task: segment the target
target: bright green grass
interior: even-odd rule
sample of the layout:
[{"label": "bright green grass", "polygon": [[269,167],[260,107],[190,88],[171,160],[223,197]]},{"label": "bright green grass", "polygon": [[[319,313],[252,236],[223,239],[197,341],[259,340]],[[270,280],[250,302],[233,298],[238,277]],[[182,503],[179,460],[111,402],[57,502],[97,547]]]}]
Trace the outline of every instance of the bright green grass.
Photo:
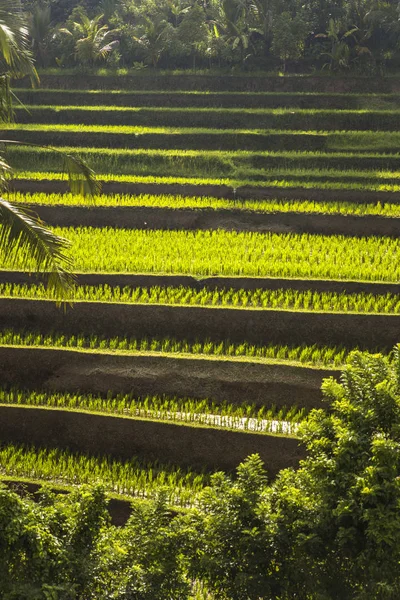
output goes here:
[{"label": "bright green grass", "polygon": [[255,362],[284,362],[306,366],[338,368],[345,364],[349,350],[343,347],[333,346],[304,345],[298,346],[267,345],[259,346],[246,343],[239,343],[202,341],[191,343],[184,340],[177,340],[170,338],[161,339],[105,338],[98,336],[70,336],[56,333],[48,334],[42,334],[34,331],[21,333],[13,330],[0,332],[0,345],[7,346],[41,347],[52,348],[78,349],[84,351],[109,352],[134,355],[141,354],[152,354],[182,357],[200,357],[215,358],[221,360],[233,359]]},{"label": "bright green grass", "polygon": [[[240,210],[261,213],[290,213],[337,214],[358,216],[371,215],[390,217],[400,217],[400,204],[381,203],[371,204],[360,204],[348,202],[327,202],[303,201],[279,199],[273,200],[235,200],[219,198],[174,196],[165,194],[151,195],[104,194],[96,197],[95,206],[105,206],[114,207],[119,206],[182,209]],[[10,201],[32,205],[71,206],[89,206],[87,197],[71,194],[56,194],[34,193],[30,194],[10,193],[8,197]]]},{"label": "bright green grass", "polygon": [[[2,124],[0,128],[4,131],[45,131],[87,133],[98,133],[142,135],[149,134],[166,134],[170,135],[179,134],[203,134],[212,135],[231,134],[235,135],[239,134],[260,135],[277,134],[286,135],[314,135],[316,134],[324,136],[338,135],[339,132],[332,133],[323,131],[299,131],[259,129],[227,129],[219,130],[207,128],[187,127],[157,127],[137,126],[115,125],[93,125],[71,124],[25,124],[13,123],[11,124]],[[385,135],[393,136],[397,134],[391,132]],[[361,136],[364,132],[354,132]],[[343,135],[355,133],[350,131]],[[383,135],[379,131],[377,135]]]},{"label": "bright green grass", "polygon": [[[240,180],[229,178],[216,178],[165,176],[147,176],[103,173],[96,175],[100,181],[107,182],[166,185],[170,184],[187,185],[204,185],[227,186],[237,189],[243,186],[260,187],[272,187],[283,188],[300,187],[312,189],[346,189],[394,192],[400,191],[400,184],[385,183],[385,177],[381,176],[380,171],[371,172],[371,178],[367,177],[365,183],[352,183],[351,181],[340,183],[334,181],[328,182],[323,180],[311,182],[304,179],[294,180],[267,180],[263,181],[257,180]],[[34,181],[59,181],[67,179],[62,172],[36,171],[16,171],[14,179],[26,179]],[[373,184],[374,173],[377,173],[377,181]],[[321,203],[317,202],[316,207]],[[390,214],[386,216],[396,216]]]},{"label": "bright green grass", "polygon": [[[107,173],[101,174],[97,173],[97,179],[103,182],[132,183],[154,184],[161,185],[167,184],[192,185],[230,185],[230,179],[205,178],[173,177],[141,176],[118,174],[113,174]],[[67,180],[66,176],[63,172],[45,171],[16,171],[13,175],[15,179],[26,179],[34,181],[60,181]]]},{"label": "bright green grass", "polygon": [[285,96],[304,97],[349,97],[362,100],[366,99],[371,100],[384,98],[390,100],[398,100],[398,94],[390,93],[377,94],[373,93],[369,94],[322,92],[290,92],[286,93],[280,92],[258,92],[254,91],[248,92],[205,91],[191,90],[126,90],[121,89],[113,90],[101,90],[97,89],[91,90],[50,88],[38,88],[35,90],[20,87],[16,91],[17,94],[23,92],[31,94],[52,93],[74,97],[77,93],[90,95],[113,94],[117,96],[124,95],[131,96],[140,95],[183,95],[205,96],[209,95],[224,96],[239,95],[243,96],[280,97]]},{"label": "bright green grass", "polygon": [[278,408],[274,406],[258,406],[244,402],[240,404],[216,403],[206,399],[202,400],[187,398],[152,396],[136,398],[129,394],[108,395],[104,397],[92,394],[51,393],[38,391],[10,390],[0,390],[0,404],[7,405],[53,408],[66,410],[90,412],[136,418],[177,422],[193,425],[200,425],[235,430],[248,430],[269,433],[282,433],[284,428],[285,435],[294,434],[298,423],[304,420],[307,415],[307,409],[294,406]]},{"label": "bright green grass", "polygon": [[[221,182],[236,187],[243,185],[271,185],[291,187],[316,187],[330,189],[382,189],[400,186],[397,176],[400,155],[394,154],[387,155],[375,154],[296,152],[237,152],[169,150],[123,149],[66,147],[66,152],[81,157],[105,179],[115,180],[117,175],[126,175],[131,180],[140,181],[141,176],[146,176],[149,182],[168,178],[171,182],[184,179],[189,183],[204,182],[214,183]],[[49,149],[16,146],[7,148],[7,158],[15,169],[32,172],[61,171],[63,164],[59,154]],[[394,173],[393,178],[388,170],[393,169]],[[349,176],[345,175],[348,170]]]},{"label": "bright green grass", "polygon": [[[62,150],[71,154],[88,154],[98,155],[107,154],[111,156],[131,156],[137,159],[141,157],[156,157],[191,158],[205,157],[213,161],[217,159],[229,159],[235,161],[246,159],[249,164],[255,159],[261,159],[276,158],[288,160],[287,167],[292,174],[293,172],[292,160],[300,159],[311,161],[316,158],[333,159],[347,158],[362,159],[379,159],[383,156],[378,153],[363,153],[351,152],[333,153],[307,150],[303,151],[262,151],[234,150],[230,151],[218,150],[169,149],[115,148],[109,148],[77,146],[63,146]],[[22,142],[21,147],[8,147],[7,152],[11,155],[17,152],[41,156],[54,153],[51,148],[34,148],[24,147]],[[395,159],[400,158],[400,152],[395,152],[382,158],[386,159],[390,158]],[[300,176],[307,167],[298,167],[297,171]],[[393,171],[379,168],[378,173],[382,171],[391,175]],[[323,171],[331,171],[331,167],[323,167]],[[281,166],[279,172],[287,172]]]},{"label": "bright green grass", "polygon": [[400,116],[400,109],[380,109],[382,110],[364,108],[358,109],[340,109],[292,108],[288,107],[276,108],[232,108],[210,107],[161,107],[151,106],[145,107],[125,106],[103,105],[54,105],[40,104],[36,105],[32,104],[19,110],[24,111],[32,111],[34,117],[35,111],[51,110],[57,112],[79,111],[96,112],[101,112],[105,111],[114,112],[125,112],[129,113],[142,112],[151,112],[156,111],[160,113],[174,114],[183,112],[188,114],[195,113],[206,114],[211,113],[225,115],[223,114],[276,115],[291,115],[295,112],[296,115],[303,116],[324,116],[333,118],[338,115],[350,116],[375,114],[380,116],[391,115]]},{"label": "bright green grass", "polygon": [[[374,237],[358,238],[304,234],[285,234],[214,231],[115,230],[111,228],[53,228],[54,233],[71,241],[70,255],[76,272],[133,273],[168,273],[204,276],[216,275],[326,279],[397,282],[400,278],[400,240]],[[17,254],[14,259],[1,257],[0,268],[21,269],[22,265]]]},{"label": "bright green grass", "polygon": [[[97,286],[76,286],[71,297],[73,301],[101,302],[190,306],[228,307],[248,309],[264,309],[330,312],[378,313],[385,314],[400,314],[400,295],[391,294],[377,295],[364,293],[350,294],[326,292],[289,290],[285,289],[276,290],[214,289],[204,288],[200,290],[184,287],[168,287],[134,288],[127,286],[123,288],[106,285]],[[21,285],[0,283],[0,297],[14,298],[47,299],[51,298],[51,293],[42,285]]]},{"label": "bright green grass", "polygon": [[94,485],[101,482],[107,492],[135,497],[152,498],[162,489],[166,490],[168,500],[171,505],[182,506],[189,506],[195,503],[197,496],[208,483],[209,477],[205,474],[197,473],[191,470],[157,463],[146,462],[134,457],[129,461],[120,461],[106,457],[93,457],[81,454],[55,449],[42,449],[32,448],[10,444],[0,447],[0,474],[9,477],[22,477],[36,480],[49,481],[55,484],[81,485],[86,484]]},{"label": "bright green grass", "polygon": [[38,124],[13,124],[2,124],[2,131],[34,131],[75,132],[79,134],[88,133],[131,134],[131,135],[160,134],[176,135],[182,134],[233,135],[243,134],[250,135],[268,135],[301,136],[316,135],[326,138],[326,150],[354,150],[397,151],[400,145],[400,132],[348,131],[285,130],[271,129],[226,129],[220,130],[205,128],[171,127],[118,126],[110,125],[82,125],[74,124],[70,125]]}]

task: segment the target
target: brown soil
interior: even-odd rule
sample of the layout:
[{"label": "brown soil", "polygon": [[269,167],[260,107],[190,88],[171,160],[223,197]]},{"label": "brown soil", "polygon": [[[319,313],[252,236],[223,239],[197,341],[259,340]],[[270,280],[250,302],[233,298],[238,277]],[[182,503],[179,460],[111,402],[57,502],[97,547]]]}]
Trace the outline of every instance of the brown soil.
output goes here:
[{"label": "brown soil", "polygon": [[208,427],[196,427],[92,414],[37,408],[27,408],[8,406],[0,406],[0,438],[3,443],[20,443],[42,447],[56,447],[95,456],[104,455],[127,461],[137,454],[143,459],[156,460],[197,468],[232,470],[250,454],[259,453],[271,475],[275,475],[283,468],[297,466],[300,459],[305,457],[305,448],[296,439],[267,435],[215,429]]},{"label": "brown soil", "polygon": [[31,348],[10,348],[0,347],[0,379],[4,386],[51,391],[93,393],[105,396],[111,389],[113,394],[124,393],[136,396],[161,395],[202,399],[207,398],[217,402],[228,401],[239,404],[245,401],[259,405],[322,407],[321,390],[322,378],[341,375],[339,370],[317,369],[275,364],[265,364],[227,360],[194,359],[144,355],[125,356],[112,354],[81,353],[76,351]]},{"label": "brown soil", "polygon": [[143,207],[98,207],[44,206],[32,205],[30,206],[47,224],[54,226],[71,227],[84,226],[158,230],[202,230],[219,229],[240,231],[290,233],[315,233],[329,235],[368,236],[398,236],[400,232],[400,218],[388,218],[377,216],[355,216],[329,215],[306,213],[276,213],[270,214],[232,210],[208,210],[174,209]]},{"label": "brown soil", "polygon": [[182,306],[77,302],[70,309],[60,310],[52,301],[1,298],[0,303],[0,328],[21,331],[28,329],[46,334],[55,331],[66,335],[101,336],[106,338],[119,337],[133,338],[178,339],[194,342],[210,340],[217,343],[224,340],[236,343],[298,345],[304,344],[343,345],[350,348],[359,347],[371,350],[378,348],[390,348],[399,341],[400,315],[302,312],[259,309],[255,310]]}]

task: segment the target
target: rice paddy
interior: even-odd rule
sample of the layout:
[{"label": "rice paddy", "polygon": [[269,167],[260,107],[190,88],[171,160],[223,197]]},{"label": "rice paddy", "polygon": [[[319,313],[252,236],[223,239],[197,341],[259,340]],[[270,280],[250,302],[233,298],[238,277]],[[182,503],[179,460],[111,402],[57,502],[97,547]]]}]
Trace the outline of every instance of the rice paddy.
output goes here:
[{"label": "rice paddy", "polygon": [[307,416],[307,410],[296,406],[279,408],[263,406],[259,407],[254,404],[244,402],[239,405],[225,402],[217,403],[207,400],[200,400],[187,398],[151,396],[137,398],[129,394],[108,395],[104,397],[92,394],[80,394],[34,392],[19,390],[0,390],[0,405],[39,407],[86,412],[110,415],[181,423],[263,433],[276,433],[288,435],[295,435],[298,425]]},{"label": "rice paddy", "polygon": [[[168,194],[153,195],[149,194],[130,195],[126,194],[103,194],[96,197],[95,206],[118,207],[139,207],[200,210],[204,209],[252,212],[270,214],[275,213],[332,214],[358,216],[374,215],[395,218],[400,217],[400,204],[383,203],[379,202],[373,204],[363,203],[354,203],[342,201],[322,202],[278,199],[270,200],[234,200],[221,198],[172,195]],[[14,202],[31,205],[56,206],[88,206],[87,198],[77,195],[70,194],[44,193],[9,193],[9,199]]]},{"label": "rice paddy", "polygon": [[[86,160],[104,184],[104,190],[91,205],[91,210],[108,207],[108,227],[54,227],[56,233],[70,240],[69,252],[76,273],[128,275],[177,275],[287,279],[284,289],[243,289],[217,282],[215,286],[165,285],[74,285],[70,301],[102,303],[104,311],[114,304],[167,306],[177,314],[180,306],[202,307],[206,311],[233,307],[251,323],[251,310],[291,311],[296,317],[304,312],[391,315],[400,315],[400,294],[388,293],[315,291],[317,281],[395,283],[400,281],[399,236],[388,237],[283,233],[257,233],[223,230],[166,231],[161,221],[155,229],[115,228],[113,213],[115,207],[202,211],[213,211],[216,216],[245,213],[267,215],[321,215],[393,220],[394,228],[400,215],[399,127],[400,102],[387,81],[384,94],[330,93],[322,77],[315,91],[304,91],[304,80],[293,81],[291,92],[232,91],[216,92],[205,88],[200,76],[198,90],[174,89],[175,80],[143,78],[142,89],[112,89],[115,81],[102,75],[101,89],[63,89],[69,76],[63,81],[46,74],[44,89],[17,91],[26,108],[15,105],[16,124],[2,127],[2,138],[49,145]],[[330,334],[318,344],[250,343],[251,329],[241,343],[231,341],[228,335],[194,341],[189,331],[166,337],[151,334],[111,337],[90,331],[74,335],[35,327],[35,315],[27,310],[27,327],[19,330],[5,312],[1,315],[0,350],[5,353],[29,351],[29,370],[35,363],[47,372],[35,385],[26,386],[22,372],[15,387],[0,389],[2,410],[15,408],[114,417],[116,421],[154,421],[160,427],[170,424],[251,437],[253,452],[257,452],[265,435],[292,438],[310,410],[305,407],[309,392],[315,394],[315,377],[343,366],[351,348],[327,343]],[[125,462],[115,456],[74,453],[55,447],[33,447],[28,438],[25,446],[3,444],[0,448],[0,475],[8,477],[73,485],[101,481],[110,494],[149,498],[166,486],[170,503],[176,506],[196,505],[196,497],[208,482],[208,475],[176,464],[163,465],[163,446],[159,448],[160,463],[139,457]],[[87,199],[62,192],[64,177],[58,153],[51,149],[23,145],[6,148],[6,156],[15,169],[15,191],[11,184],[8,199],[36,210],[46,206],[62,215],[68,208],[87,206]],[[168,377],[169,393],[154,392],[155,371],[135,371],[133,364],[139,357],[179,359],[183,364],[212,363],[220,376],[211,373],[198,390],[172,370],[162,376]],[[237,384],[224,372],[225,365],[242,365],[250,382],[252,370],[261,368],[275,394],[257,403],[229,398]],[[54,300],[44,285],[32,283],[8,283],[0,280],[0,297],[5,305],[15,299]],[[109,380],[109,394],[95,392],[98,357],[125,357],[133,365],[99,374]],[[78,378],[68,358],[72,354],[92,359],[91,369]],[[21,263],[0,256],[0,269],[21,270]],[[129,390],[145,389],[144,395],[113,390],[123,380],[129,382]],[[303,279],[302,290],[290,289],[291,279]],[[58,381],[68,381],[68,391],[50,387]],[[64,307],[66,323],[75,309]],[[227,397],[220,401],[222,380]],[[215,449],[215,464],[224,460]],[[53,353],[59,364],[51,366]],[[268,463],[271,454],[261,456]]]},{"label": "rice paddy", "polygon": [[[400,240],[373,237],[363,238],[347,238],[340,236],[228,232],[219,230],[213,231],[116,230],[110,227],[101,229],[89,228],[53,228],[54,232],[71,241],[70,255],[76,272],[133,273],[172,273],[202,276],[217,275],[327,279],[397,282],[400,278]],[[5,260],[0,255],[0,268],[19,269],[18,258]]]},{"label": "rice paddy", "polygon": [[37,449],[29,446],[5,445],[0,448],[0,474],[7,477],[19,478],[71,485],[96,484],[100,482],[109,493],[136,498],[153,498],[162,490],[166,490],[170,505],[187,507],[195,505],[197,496],[209,481],[208,475],[169,465],[148,462],[133,458],[129,461],[118,461],[108,457],[95,457],[54,449]]},{"label": "rice paddy", "polygon": [[[226,308],[286,310],[347,313],[400,314],[400,295],[390,293],[379,295],[368,293],[359,293],[351,294],[313,291],[313,290],[302,291],[286,289],[270,290],[261,289],[249,290],[242,289],[206,288],[199,290],[184,286],[174,287],[169,286],[165,287],[155,286],[151,288],[126,286],[122,287],[105,284],[96,286],[75,286],[70,299],[73,303],[78,301],[132,304],[146,304],[179,306],[222,307]],[[53,294],[42,284],[36,285],[0,284],[0,298],[53,299]]]},{"label": "rice paddy", "polygon": [[306,366],[336,368],[344,365],[349,352],[347,348],[341,347],[317,345],[302,345],[298,346],[278,345],[269,345],[259,346],[247,343],[232,343],[228,339],[220,342],[206,341],[190,342],[180,339],[165,338],[161,339],[144,338],[140,339],[119,337],[108,338],[99,336],[69,335],[55,332],[47,334],[43,334],[37,331],[27,331],[21,332],[12,329],[0,331],[0,345],[19,347],[76,349],[82,351],[98,352],[131,355],[148,354],[168,356],[197,357],[202,358],[207,357],[234,360],[260,362],[268,363],[272,362],[296,364]]}]

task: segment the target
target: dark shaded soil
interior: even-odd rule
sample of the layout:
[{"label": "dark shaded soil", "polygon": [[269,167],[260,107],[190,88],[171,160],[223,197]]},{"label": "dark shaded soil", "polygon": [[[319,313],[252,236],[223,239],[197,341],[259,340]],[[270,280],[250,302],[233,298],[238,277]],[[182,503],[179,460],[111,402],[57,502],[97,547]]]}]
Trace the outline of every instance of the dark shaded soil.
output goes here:
[{"label": "dark shaded soil", "polygon": [[186,306],[76,302],[71,309],[61,310],[52,301],[1,298],[0,303],[0,328],[18,331],[31,330],[46,334],[55,332],[67,335],[98,336],[108,338],[116,337],[141,339],[146,338],[161,339],[168,338],[187,341],[192,343],[209,340],[218,343],[225,340],[239,344],[244,342],[257,345],[279,344],[284,345],[318,344],[331,346],[343,345],[349,348],[358,347],[369,350],[390,348],[398,342],[400,329],[400,315],[308,312],[255,309],[215,308]]},{"label": "dark shaded soil", "polygon": [[37,408],[26,408],[7,406],[0,406],[0,438],[3,443],[20,443],[42,447],[56,447],[95,456],[104,455],[127,461],[137,454],[143,459],[156,460],[202,469],[217,469],[232,470],[250,454],[259,453],[269,473],[274,476],[283,468],[297,465],[300,459],[305,457],[305,449],[296,439],[267,435],[215,429],[208,427],[196,427],[92,414]]},{"label": "dark shaded soil", "polygon": [[258,405],[322,407],[321,390],[322,378],[341,375],[339,370],[305,368],[286,365],[219,360],[197,359],[142,355],[126,356],[106,354],[83,353],[75,351],[31,348],[12,348],[0,347],[0,379],[4,386],[35,390],[90,393],[105,395],[111,390],[113,394],[123,393],[135,396],[158,395],[208,399],[218,402],[227,401],[240,404],[246,401]]},{"label": "dark shaded soil", "polygon": [[53,226],[72,227],[83,226],[159,230],[214,230],[218,229],[240,231],[288,233],[315,233],[329,235],[364,236],[392,236],[397,237],[400,233],[400,218],[388,218],[377,216],[350,216],[303,213],[267,213],[246,212],[242,210],[173,209],[145,207],[88,207],[31,205],[30,208],[36,212],[43,221]]},{"label": "dark shaded soil", "polygon": [[[400,91],[400,78],[388,77],[358,77],[352,75],[348,77],[322,76],[291,76],[287,77],[273,76],[227,75],[175,75],[153,72],[146,75],[139,74],[122,76],[100,76],[89,74],[65,74],[60,71],[60,75],[41,74],[41,88],[46,89],[74,89],[115,90],[115,89],[152,91],[157,90],[202,91],[263,92],[314,92],[337,93],[394,93]],[[16,88],[20,87],[29,88],[31,84],[27,78],[13,82]]]}]

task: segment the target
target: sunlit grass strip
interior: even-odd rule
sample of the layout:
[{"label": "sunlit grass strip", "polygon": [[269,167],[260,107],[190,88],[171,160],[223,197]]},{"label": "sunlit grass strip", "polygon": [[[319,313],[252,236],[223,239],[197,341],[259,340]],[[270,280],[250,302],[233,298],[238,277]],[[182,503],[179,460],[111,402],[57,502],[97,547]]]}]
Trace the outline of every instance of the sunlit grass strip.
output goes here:
[{"label": "sunlit grass strip", "polygon": [[[97,286],[75,286],[71,299],[75,301],[189,306],[228,307],[246,309],[264,309],[350,313],[400,314],[400,295],[391,294],[379,295],[364,293],[351,294],[313,291],[301,291],[286,289],[275,290],[213,289],[204,288],[200,290],[186,287],[154,287],[148,288],[127,286],[122,288],[107,285]],[[9,283],[0,283],[0,297],[36,299],[52,299],[51,295],[44,285],[21,285]]]},{"label": "sunlit grass strip", "polygon": [[[212,152],[172,151],[131,149],[83,148],[66,149],[69,154],[80,156],[92,166],[103,180],[116,181],[118,176],[127,177],[125,181],[152,182],[164,180],[173,183],[186,181],[193,184],[207,182],[214,185],[226,184],[236,188],[243,185],[258,186],[296,187],[328,189],[369,189],[398,187],[399,181],[395,174],[398,168],[400,155],[393,154],[315,153],[280,153],[276,152],[256,154]],[[15,169],[19,169],[23,172],[54,172],[61,171],[59,157],[54,151],[17,146],[7,151],[7,156]],[[381,172],[391,168],[395,171],[393,177],[382,176]],[[342,172],[330,177],[328,172],[334,169]],[[351,168],[355,175],[349,170],[349,177],[342,175]]]},{"label": "sunlit grass strip", "polygon": [[[400,184],[394,184],[386,183],[384,177],[380,177],[379,172],[375,183],[373,181],[373,175],[371,175],[371,183],[367,177],[365,183],[354,183],[350,181],[340,182],[333,181],[329,182],[322,180],[311,182],[302,178],[295,181],[278,180],[259,180],[260,169],[258,170],[255,178],[255,173],[252,169],[248,174],[256,179],[244,179],[199,177],[161,176],[154,175],[152,176],[110,173],[98,173],[97,178],[101,181],[110,183],[114,182],[119,183],[165,185],[197,185],[228,186],[236,189],[243,186],[260,187],[273,187],[275,181],[278,188],[287,187],[287,189],[301,187],[311,189],[335,189],[339,190],[346,189],[395,192],[400,191]],[[37,181],[62,181],[67,179],[63,173],[55,171],[21,171],[14,171],[14,179],[19,179]],[[37,166],[42,163],[37,159]],[[48,164],[43,166],[48,169]]]},{"label": "sunlit grass strip", "polygon": [[[219,210],[238,210],[268,214],[276,213],[326,214],[339,215],[400,217],[400,204],[383,203],[369,204],[362,204],[347,202],[324,202],[288,200],[284,199],[266,200],[237,200],[207,197],[174,196],[166,194],[153,195],[143,194],[137,196],[124,194],[104,194],[96,197],[96,206],[119,207],[139,207],[200,210],[204,209]],[[77,195],[70,194],[42,193],[8,193],[10,201],[32,205],[65,206],[88,206],[87,198]]]},{"label": "sunlit grass strip", "polygon": [[371,109],[365,108],[359,109],[295,108],[280,107],[278,108],[241,108],[201,107],[143,107],[127,106],[105,105],[78,105],[30,104],[27,108],[23,107],[18,110],[26,112],[26,108],[30,111],[38,111],[47,109],[58,112],[69,111],[76,111],[99,112],[107,111],[124,112],[143,112],[143,113],[156,111],[162,113],[174,114],[185,113],[197,113],[206,114],[210,113],[223,114],[245,114],[268,115],[291,115],[294,113],[299,116],[304,115],[321,115],[325,116],[350,115],[391,115],[400,116],[400,109]]},{"label": "sunlit grass strip", "polygon": [[[77,272],[131,273],[168,273],[204,276],[216,275],[299,278],[395,282],[400,279],[400,239],[374,237],[360,238],[303,234],[286,234],[216,231],[115,230],[111,228],[53,228],[54,233],[70,240],[71,244],[70,254]],[[2,258],[0,268],[22,270],[17,256],[14,262]]]},{"label": "sunlit grass strip", "polygon": [[[76,153],[83,154],[118,156],[146,157],[200,158],[207,158],[211,160],[222,159],[246,159],[248,164],[254,159],[273,158],[286,159],[290,161],[301,159],[312,163],[313,159],[323,158],[328,160],[353,158],[358,159],[396,159],[400,157],[400,152],[394,152],[388,155],[375,152],[358,153],[353,151],[334,152],[334,153],[319,151],[289,151],[259,151],[237,150],[228,151],[220,150],[211,150],[136,148],[108,148],[81,146],[63,146],[63,150],[72,154]],[[7,150],[8,154],[22,153],[42,156],[54,152],[50,149],[24,147],[22,143],[21,147],[14,147]],[[378,170],[378,178],[380,172],[385,172],[391,175],[394,172],[383,168]],[[301,176],[306,167],[295,167]],[[324,172],[331,171],[335,167],[320,167]],[[293,164],[288,164],[289,171],[293,173]],[[279,172],[283,173],[286,169],[281,166]],[[352,171],[359,172],[354,168]]]},{"label": "sunlit grass strip", "polygon": [[86,455],[55,449],[40,449],[8,444],[0,448],[0,474],[9,477],[20,477],[70,485],[95,484],[101,482],[107,492],[133,497],[146,498],[152,498],[162,489],[166,490],[168,500],[171,505],[182,506],[190,506],[196,502],[196,497],[208,483],[209,479],[207,475],[178,467],[154,462],[146,462],[134,457],[129,461],[120,461],[107,457],[91,457]]},{"label": "sunlit grass strip", "polygon": [[[355,132],[349,131],[343,132],[334,132],[307,130],[303,131],[297,130],[257,129],[230,128],[219,130],[210,128],[190,127],[178,127],[160,126],[156,127],[142,126],[112,125],[94,125],[72,124],[31,124],[14,123],[10,124],[2,124],[0,128],[4,131],[39,131],[90,133],[105,133],[142,135],[149,134],[205,134],[209,135],[234,134],[242,134],[257,135],[261,134],[302,135],[314,135],[316,134],[327,137],[333,135],[351,135],[355,133],[361,135],[366,132]],[[396,132],[385,133],[377,132],[376,135],[388,135],[395,136]],[[374,135],[375,132],[368,132],[368,135]]]},{"label": "sunlit grass strip", "polygon": [[17,95],[22,92],[34,95],[39,95],[43,93],[53,93],[61,96],[68,95],[73,98],[76,94],[84,94],[89,96],[108,95],[123,96],[160,95],[177,95],[200,96],[225,96],[230,97],[231,95],[246,96],[275,97],[297,97],[301,98],[305,97],[328,98],[332,97],[339,98],[345,98],[349,97],[353,99],[366,100],[375,100],[384,99],[398,101],[398,94],[392,93],[371,93],[367,94],[331,92],[297,92],[293,91],[287,92],[276,92],[238,91],[232,92],[221,91],[177,90],[126,90],[122,89],[112,90],[105,90],[95,89],[91,90],[73,89],[45,88],[38,88],[33,90],[29,88],[18,87],[16,91]]},{"label": "sunlit grass strip", "polygon": [[239,430],[264,433],[273,433],[289,435],[295,435],[297,431],[297,425],[307,417],[307,409],[294,406],[278,408],[274,405],[269,407],[264,406],[258,407],[245,401],[239,405],[225,402],[221,403],[216,403],[206,399],[202,400],[173,397],[149,396],[136,398],[132,395],[124,394],[113,395],[110,393],[106,398],[91,394],[48,393],[39,391],[9,390],[0,390],[0,404],[9,405],[50,408],[77,411],[81,411],[136,418],[174,422],[222,428],[232,430]]},{"label": "sunlit grass strip", "polygon": [[44,334],[34,331],[19,332],[12,330],[0,331],[0,346],[16,346],[75,349],[109,353],[138,355],[139,354],[153,354],[169,356],[194,357],[209,357],[223,360],[228,359],[248,360],[258,362],[283,362],[320,367],[341,367],[345,363],[349,349],[337,346],[330,346],[307,345],[295,346],[267,344],[263,346],[253,345],[246,342],[241,343],[202,341],[192,343],[184,340],[178,340],[170,338],[158,339],[144,338],[140,339],[119,337],[111,338],[105,338],[98,336],[68,335],[55,333],[49,334]]},{"label": "sunlit grass strip", "polygon": [[255,129],[233,128],[219,129],[192,127],[157,127],[135,126],[107,125],[55,124],[23,124],[13,123],[11,124],[2,124],[2,131],[58,132],[87,133],[104,133],[126,135],[166,134],[170,135],[189,134],[203,134],[220,136],[224,135],[275,135],[299,137],[316,136],[326,138],[326,150],[359,150],[363,151],[375,149],[398,150],[400,143],[400,131],[358,131],[348,130],[340,131],[273,129]]},{"label": "sunlit grass strip", "polygon": [[[97,179],[103,182],[109,182],[143,184],[150,184],[163,185],[167,184],[190,185],[215,185],[219,186],[226,185],[230,185],[231,180],[222,178],[179,177],[164,176],[140,176],[129,174],[97,173]],[[67,179],[64,173],[55,171],[21,171],[13,171],[13,178],[17,180],[24,179],[35,181],[66,181]]]}]

